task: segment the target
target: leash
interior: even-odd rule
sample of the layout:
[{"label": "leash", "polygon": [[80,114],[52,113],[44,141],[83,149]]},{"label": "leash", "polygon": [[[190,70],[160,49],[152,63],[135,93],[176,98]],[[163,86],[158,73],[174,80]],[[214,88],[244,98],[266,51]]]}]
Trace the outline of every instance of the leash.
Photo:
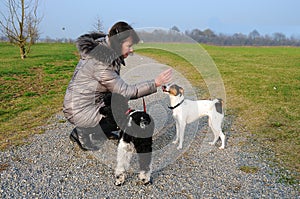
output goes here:
[{"label": "leash", "polygon": [[[125,115],[131,115],[132,112],[134,112],[134,109],[133,111],[130,107],[125,113]],[[146,114],[146,104],[144,98],[142,98],[143,102],[143,110]]]},{"label": "leash", "polygon": [[[129,117],[129,122],[128,120],[127,126],[130,127],[131,125],[132,119],[131,115],[136,112],[138,112],[138,110],[133,110],[130,108],[126,111],[125,115],[129,115],[126,117]],[[143,107],[145,114],[146,112],[146,104],[144,98],[142,98],[143,102]],[[126,127],[124,131],[125,133],[126,131]]]},{"label": "leash", "polygon": [[146,106],[144,98],[142,98],[143,102],[143,107],[145,114],[146,112]]}]

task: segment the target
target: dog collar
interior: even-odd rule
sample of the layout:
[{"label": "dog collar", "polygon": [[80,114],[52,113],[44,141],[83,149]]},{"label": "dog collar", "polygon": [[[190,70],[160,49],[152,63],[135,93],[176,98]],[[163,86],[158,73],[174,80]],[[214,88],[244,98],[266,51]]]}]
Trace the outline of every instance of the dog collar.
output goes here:
[{"label": "dog collar", "polygon": [[184,98],[182,101],[173,107],[169,106],[167,107],[172,110],[176,108],[181,105],[184,101]]},{"label": "dog collar", "polygon": [[135,111],[130,108],[125,112],[125,115],[129,115],[132,111]]},{"label": "dog collar", "polygon": [[136,112],[139,112],[139,110],[137,110],[129,108],[125,113],[125,115],[130,116]]}]

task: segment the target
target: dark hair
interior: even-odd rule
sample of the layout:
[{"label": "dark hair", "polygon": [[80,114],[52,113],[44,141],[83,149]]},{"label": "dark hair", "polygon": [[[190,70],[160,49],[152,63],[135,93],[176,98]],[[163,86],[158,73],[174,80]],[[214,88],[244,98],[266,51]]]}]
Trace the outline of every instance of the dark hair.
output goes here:
[{"label": "dark hair", "polygon": [[121,55],[121,46],[124,41],[128,38],[131,37],[133,41],[133,44],[137,44],[140,40],[140,39],[135,31],[128,23],[122,21],[115,23],[111,28],[108,35],[108,36],[110,40],[111,47],[120,55]]}]

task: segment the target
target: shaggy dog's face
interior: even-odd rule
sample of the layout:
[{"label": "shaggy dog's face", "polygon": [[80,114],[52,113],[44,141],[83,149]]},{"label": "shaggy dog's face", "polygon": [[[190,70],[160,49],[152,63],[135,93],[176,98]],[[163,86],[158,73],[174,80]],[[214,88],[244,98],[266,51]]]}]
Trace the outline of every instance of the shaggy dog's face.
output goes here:
[{"label": "shaggy dog's face", "polygon": [[143,111],[132,111],[134,112],[130,113],[130,118],[126,129],[126,133],[137,138],[147,138],[152,136],[153,135],[154,127],[154,122],[151,118],[149,114],[148,114]]},{"label": "shaggy dog's face", "polygon": [[145,138],[146,137],[151,137],[154,127],[154,123],[151,119],[150,115],[144,111],[140,111],[130,110],[128,104],[128,99],[123,96],[119,94],[113,93],[112,94],[108,93],[105,97],[103,101],[104,101],[105,107],[102,107],[100,110],[101,113],[106,116],[109,116],[115,120],[117,124],[122,130],[126,130],[127,133],[135,137]]},{"label": "shaggy dog's face", "polygon": [[150,117],[147,113],[143,112],[137,112],[131,115],[131,116],[133,120],[135,123],[135,124],[139,125],[142,129],[145,129],[147,125],[149,125],[151,121]]}]

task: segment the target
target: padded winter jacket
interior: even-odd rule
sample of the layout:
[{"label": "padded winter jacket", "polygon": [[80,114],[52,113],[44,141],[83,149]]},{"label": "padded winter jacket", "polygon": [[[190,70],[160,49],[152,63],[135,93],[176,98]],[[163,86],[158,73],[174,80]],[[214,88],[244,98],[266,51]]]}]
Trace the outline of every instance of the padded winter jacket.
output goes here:
[{"label": "padded winter jacket", "polygon": [[107,37],[103,34],[93,33],[84,35],[78,38],[76,44],[81,57],[76,67],[72,78],[69,84],[64,97],[63,110],[65,116],[68,120],[70,122],[78,127],[93,127],[97,125],[103,116],[99,111],[104,105],[103,98],[107,93],[118,93],[129,98],[134,99],[154,93],[157,91],[154,80],[150,80],[133,85],[128,85],[120,76],[120,72],[121,64],[125,65],[123,58],[114,51],[108,44]]}]

